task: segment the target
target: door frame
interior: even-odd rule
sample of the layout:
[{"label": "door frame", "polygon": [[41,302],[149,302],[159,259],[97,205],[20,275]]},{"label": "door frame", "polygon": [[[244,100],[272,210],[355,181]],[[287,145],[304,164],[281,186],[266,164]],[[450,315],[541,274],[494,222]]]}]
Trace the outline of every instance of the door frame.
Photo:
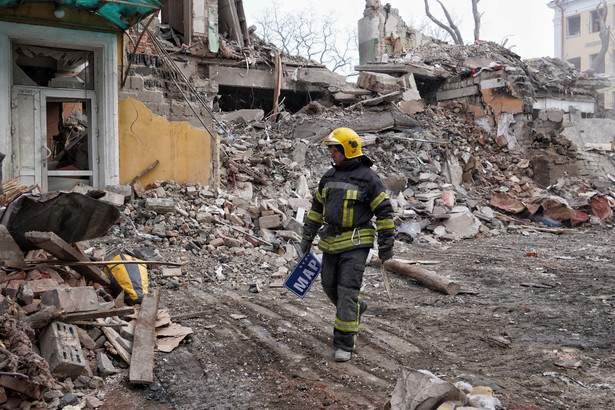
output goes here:
[{"label": "door frame", "polygon": [[[118,90],[118,50],[121,46],[123,33],[99,32],[7,22],[0,20],[0,147],[7,150],[7,156],[3,162],[3,174],[6,179],[18,176],[19,165],[15,156],[11,133],[12,121],[11,105],[13,84],[12,79],[13,68],[12,61],[12,43],[34,44],[44,46],[90,50],[94,52],[94,78],[95,102],[98,112],[92,112],[96,117],[96,123],[91,126],[98,137],[96,142],[97,158],[97,182],[99,188],[109,184],[119,184]],[[43,92],[57,89],[32,87]]]},{"label": "door frame", "polygon": [[94,186],[100,186],[99,176],[98,133],[98,129],[89,126],[91,124],[97,124],[96,111],[97,113],[96,100],[96,93],[92,90],[81,90],[59,89],[46,88],[41,90],[40,99],[40,115],[41,123],[40,130],[43,146],[48,150],[51,148],[47,146],[47,109],[46,105],[49,100],[67,102],[88,101],[89,105],[88,111],[88,170],[79,170],[75,171],[61,170],[50,170],[48,169],[45,157],[41,157],[42,170],[43,190],[47,191],[48,187],[49,177],[89,176],[91,185]]}]

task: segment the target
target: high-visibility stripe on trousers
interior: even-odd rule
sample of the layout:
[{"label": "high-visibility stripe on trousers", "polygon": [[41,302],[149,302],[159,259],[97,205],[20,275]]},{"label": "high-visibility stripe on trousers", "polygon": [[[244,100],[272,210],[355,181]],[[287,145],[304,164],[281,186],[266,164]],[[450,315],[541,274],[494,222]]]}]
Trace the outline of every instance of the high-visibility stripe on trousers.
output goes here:
[{"label": "high-visibility stripe on trousers", "polygon": [[365,309],[366,304],[360,302],[360,289],[365,269],[366,260],[369,253],[369,248],[355,248],[342,253],[333,254],[325,252],[323,256],[321,278],[323,290],[336,307],[336,315],[334,327],[334,347],[353,352],[355,345],[355,341],[359,326],[360,307],[362,303]]}]

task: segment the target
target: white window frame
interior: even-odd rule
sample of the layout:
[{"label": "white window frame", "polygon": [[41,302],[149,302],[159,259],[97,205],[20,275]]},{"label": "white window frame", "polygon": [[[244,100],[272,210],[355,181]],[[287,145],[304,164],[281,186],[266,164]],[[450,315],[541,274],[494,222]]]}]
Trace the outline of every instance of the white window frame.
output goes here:
[{"label": "white window frame", "polygon": [[62,28],[4,22],[0,21],[0,147],[6,147],[7,152],[2,151],[8,156],[3,162],[3,174],[8,178],[14,177],[13,172],[12,144],[11,133],[11,115],[12,63],[11,46],[13,42],[53,47],[84,49],[94,51],[96,104],[98,108],[96,129],[98,133],[97,146],[99,157],[94,159],[98,166],[98,185],[119,184],[119,152],[118,119],[118,36],[114,33],[94,32]]}]

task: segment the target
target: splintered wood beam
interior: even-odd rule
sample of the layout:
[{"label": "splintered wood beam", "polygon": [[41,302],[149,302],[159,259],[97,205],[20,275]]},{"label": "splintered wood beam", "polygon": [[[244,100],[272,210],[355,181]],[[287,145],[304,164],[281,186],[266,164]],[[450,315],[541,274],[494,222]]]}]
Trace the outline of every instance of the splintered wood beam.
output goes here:
[{"label": "splintered wood beam", "polygon": [[144,296],[136,323],[133,342],[132,357],[130,364],[129,379],[130,383],[147,384],[154,382],[154,375],[153,371],[154,365],[155,333],[155,329],[159,297],[157,290],[154,290]]},{"label": "splintered wood beam", "polygon": [[[45,250],[60,260],[73,261],[85,261],[89,262],[89,258],[82,254],[80,250],[76,249],[52,232],[31,231],[24,234],[26,238],[40,248]],[[94,266],[86,265],[82,266],[75,266],[73,269],[88,279],[106,286],[110,285],[110,280],[100,269]]]},{"label": "splintered wood beam", "polygon": [[409,265],[395,260],[388,260],[384,262],[385,268],[395,273],[402,275],[419,282],[434,290],[453,296],[458,294],[460,290],[460,285],[432,271],[416,266]]},{"label": "splintered wood beam", "polygon": [[122,307],[120,308],[114,308],[107,310],[96,311],[80,312],[68,313],[63,317],[63,321],[69,323],[73,323],[76,321],[81,321],[107,317],[120,316],[126,316],[134,314],[134,307]]},{"label": "splintered wood beam", "polygon": [[161,265],[179,267],[186,265],[189,262],[184,262],[178,263],[174,262],[154,261],[147,261],[143,260],[135,261],[134,260],[130,261],[113,260],[105,261],[64,261],[48,259],[46,260],[29,260],[25,262],[28,265],[49,265],[72,266],[95,266],[118,265],[138,264],[145,265]]},{"label": "splintered wood beam", "polygon": [[[113,329],[113,328],[101,326],[101,329],[107,339],[111,344],[118,354],[127,364],[131,364],[131,353],[126,350],[119,341],[118,341],[121,337],[118,332]],[[96,319],[97,323],[103,325],[107,323],[103,318]]]}]

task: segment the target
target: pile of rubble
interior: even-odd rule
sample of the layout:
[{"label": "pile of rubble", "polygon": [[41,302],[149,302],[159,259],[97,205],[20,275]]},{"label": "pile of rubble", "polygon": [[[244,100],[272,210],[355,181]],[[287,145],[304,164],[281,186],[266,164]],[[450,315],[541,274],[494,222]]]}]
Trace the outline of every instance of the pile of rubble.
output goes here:
[{"label": "pile of rubble", "polygon": [[[185,283],[222,282],[257,293],[263,286],[280,287],[297,257],[293,243],[300,240],[303,216],[309,210],[313,187],[330,165],[327,151],[319,143],[322,132],[309,133],[310,124],[318,123],[324,128],[344,125],[359,128],[374,111],[343,111],[333,108],[285,116],[277,123],[264,122],[260,118],[229,122],[221,149],[220,187],[162,181],[137,190],[126,186],[108,187],[103,191],[77,185],[71,194],[102,204],[113,203],[107,235],[96,234],[64,241],[41,226],[40,232],[17,232],[16,216],[25,209],[10,206],[23,195],[7,204],[2,254],[0,312],[3,316],[1,386],[0,404],[11,408],[25,400],[33,406],[59,406],[86,401],[93,408],[105,398],[100,388],[107,376],[131,365],[131,355],[144,353],[132,345],[142,314],[123,304],[124,296],[111,288],[108,278],[95,263],[108,264],[111,255],[132,255],[150,264],[149,286],[173,288]],[[534,181],[528,159],[513,151],[476,125],[463,104],[429,106],[411,120],[401,115],[382,126],[371,124],[372,131],[363,133],[364,153],[373,159],[390,192],[395,211],[396,249],[403,251],[411,241],[436,242],[502,234],[517,229],[565,233],[571,228],[611,225],[615,191],[613,183],[594,186],[585,181],[561,179],[558,184],[542,190]],[[174,327],[169,318],[146,328],[159,335],[174,335],[178,344],[191,330]],[[30,239],[39,249],[30,249],[10,237]],[[171,268],[157,268],[155,262],[178,265]]]}]

